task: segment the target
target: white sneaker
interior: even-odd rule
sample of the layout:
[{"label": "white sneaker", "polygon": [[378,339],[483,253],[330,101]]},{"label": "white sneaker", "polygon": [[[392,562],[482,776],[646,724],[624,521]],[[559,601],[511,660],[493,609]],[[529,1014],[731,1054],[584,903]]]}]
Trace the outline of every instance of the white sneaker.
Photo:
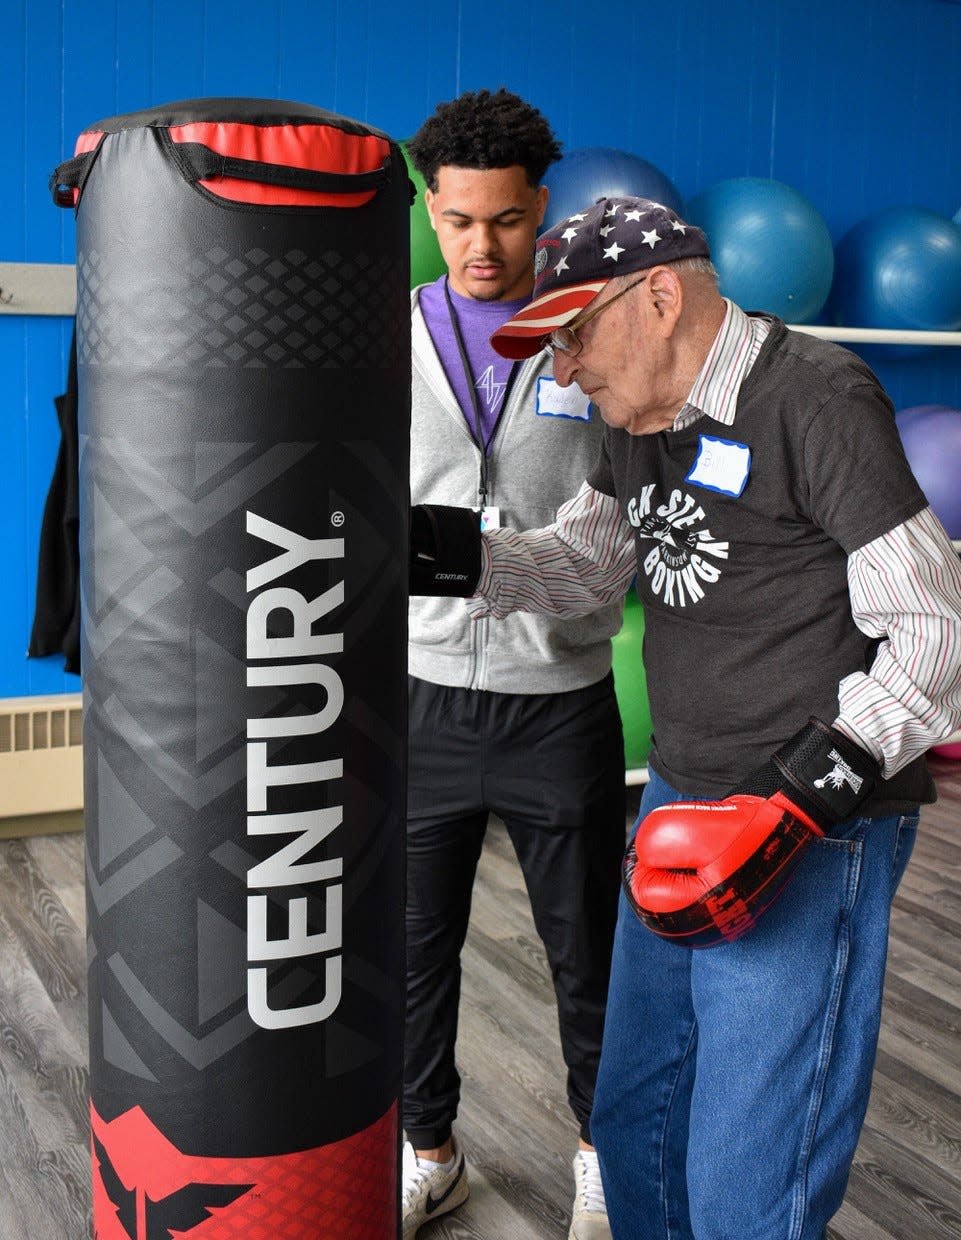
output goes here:
[{"label": "white sneaker", "polygon": [[597,1154],[589,1150],[578,1150],[573,1160],[575,1192],[571,1224],[567,1240],[612,1240]]},{"label": "white sneaker", "polygon": [[403,1150],[402,1183],[402,1215],[404,1240],[411,1240],[423,1224],[458,1207],[468,1198],[469,1190],[465,1161],[457,1140],[453,1137],[453,1157],[448,1164],[443,1165],[418,1159],[410,1143],[406,1141]]}]

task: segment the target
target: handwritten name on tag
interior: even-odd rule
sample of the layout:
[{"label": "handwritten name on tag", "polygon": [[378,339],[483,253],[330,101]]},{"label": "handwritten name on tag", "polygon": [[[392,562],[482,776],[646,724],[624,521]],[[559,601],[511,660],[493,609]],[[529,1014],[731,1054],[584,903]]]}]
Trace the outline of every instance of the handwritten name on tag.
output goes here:
[{"label": "handwritten name on tag", "polygon": [[751,453],[747,445],[701,434],[698,454],[686,480],[702,487],[737,497],[743,492],[750,473]]}]

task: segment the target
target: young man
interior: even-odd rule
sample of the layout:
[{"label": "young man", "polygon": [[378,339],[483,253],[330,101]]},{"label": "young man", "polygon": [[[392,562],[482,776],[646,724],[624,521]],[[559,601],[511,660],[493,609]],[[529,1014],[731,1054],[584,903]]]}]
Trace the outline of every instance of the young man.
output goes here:
[{"label": "young man", "polygon": [[[610,1236],[589,1121],[599,1057],[625,827],[623,740],[611,672],[611,638],[620,627],[624,591],[598,612],[580,619],[519,616],[504,624],[472,625],[459,598],[410,599],[410,709],[407,927],[408,979],[405,1067],[404,1235],[411,1238],[423,1222],[462,1203],[468,1192],[466,1163],[453,1130],[461,1085],[455,1062],[461,951],[467,930],[475,872],[490,813],[502,818],[519,860],[554,980],[568,1095],[580,1132],[571,1238],[597,1240]],[[426,203],[449,272],[412,293],[413,384],[411,493],[414,504],[459,505],[480,510],[486,527],[522,530],[552,520],[559,505],[596,461],[602,427],[586,396],[556,386],[546,356],[512,365],[490,349],[489,336],[529,300],[534,280],[534,244],[548,196],[540,180],[560,150],[543,116],[514,94],[502,90],[469,93],[439,106],[408,145],[427,186]]]},{"label": "young man", "polygon": [[[540,531],[489,530],[475,562],[478,596],[467,604],[479,624],[523,610],[571,615],[619,596],[634,571],[645,608],[645,664],[654,736],[638,827],[628,849],[592,1128],[599,1150],[612,1233],[619,1240],[821,1240],[842,1199],[867,1105],[878,1035],[891,900],[911,853],[921,803],[935,798],[923,753],[961,724],[961,565],[905,462],[889,400],[860,358],[765,315],[746,314],[719,294],[705,236],[659,203],[614,197],[589,206],[538,238],[534,300],[494,335],[495,348],[516,359],[551,350],[556,381],[591,396],[606,424],[602,457],[553,525]],[[415,546],[420,562],[441,571],[448,527],[466,539],[471,527],[457,514],[434,514],[441,540]]]}]

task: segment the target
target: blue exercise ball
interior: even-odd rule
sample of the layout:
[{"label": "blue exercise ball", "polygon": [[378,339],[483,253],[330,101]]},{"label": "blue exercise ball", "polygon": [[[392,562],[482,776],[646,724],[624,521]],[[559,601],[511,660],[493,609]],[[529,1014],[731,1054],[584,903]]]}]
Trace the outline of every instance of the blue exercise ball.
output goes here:
[{"label": "blue exercise ball", "polygon": [[834,268],[834,247],[827,225],[813,204],[795,188],[777,180],[754,177],[740,177],[720,181],[694,198],[688,206],[686,218],[706,232],[723,294],[745,309],[770,312],[790,323],[808,323],[815,320],[829,296]]},{"label": "blue exercise ball", "polygon": [[683,204],[680,194],[669,178],[651,163],[632,153],[612,148],[597,147],[576,149],[568,152],[548,169],[544,179],[549,195],[542,232],[594,203],[600,198],[625,196],[644,197],[662,203],[681,215]]},{"label": "blue exercise ball", "polygon": [[961,409],[940,405],[907,407],[896,414],[896,421],[907,458],[913,472],[932,509],[952,539],[961,539]]},{"label": "blue exercise ball", "polygon": [[836,248],[835,280],[829,306],[834,322],[844,325],[910,330],[958,330],[961,326],[961,227],[950,218],[922,207],[891,207],[860,222],[847,232]]}]

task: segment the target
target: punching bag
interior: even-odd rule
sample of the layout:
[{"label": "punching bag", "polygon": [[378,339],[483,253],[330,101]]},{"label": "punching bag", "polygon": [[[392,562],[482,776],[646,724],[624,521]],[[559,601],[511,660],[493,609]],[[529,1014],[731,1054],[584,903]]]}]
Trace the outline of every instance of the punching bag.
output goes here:
[{"label": "punching bag", "polygon": [[271,100],[201,99],[111,118],[89,127],[51,180],[55,201],[76,207],[81,583],[93,1194],[95,1240],[299,1238],[378,1240],[397,1236],[404,975],[403,901],[406,731],[406,630],[409,413],[409,185],[403,153],[385,134],[313,107]]}]

